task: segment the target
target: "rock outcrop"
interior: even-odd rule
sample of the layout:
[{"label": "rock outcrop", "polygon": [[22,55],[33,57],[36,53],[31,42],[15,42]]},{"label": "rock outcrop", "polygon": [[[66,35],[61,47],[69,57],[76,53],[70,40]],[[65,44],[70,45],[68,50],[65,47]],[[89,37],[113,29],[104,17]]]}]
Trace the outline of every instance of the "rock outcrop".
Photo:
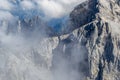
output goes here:
[{"label": "rock outcrop", "polygon": [[[73,37],[69,37],[66,39],[62,40],[63,44],[67,39],[67,42],[65,45],[66,47],[69,43],[70,44],[65,50],[64,48],[61,50],[66,51],[70,50],[77,44],[75,44],[76,42],[79,47],[83,46],[86,52],[82,53],[83,49],[80,49],[79,54],[84,55],[86,55],[86,57],[84,56],[83,60],[79,59],[80,60],[79,62],[80,66],[79,67],[80,73],[89,73],[87,74],[82,74],[89,80],[119,80],[120,78],[120,44],[119,46],[120,40],[120,32],[119,34],[120,28],[120,1],[118,0],[90,0],[86,2],[77,6],[72,12],[70,15],[71,20],[69,21],[71,22],[73,27],[70,27],[69,29],[74,31],[69,35]],[[71,55],[70,52],[60,52],[63,53],[68,55],[66,58]],[[81,69],[83,65],[84,68],[85,69]],[[84,67],[86,65],[90,65],[86,67]],[[84,64],[81,63],[81,61],[84,63]],[[71,63],[73,61],[69,62]],[[83,80],[85,79],[80,79]],[[70,59],[72,60],[74,59]],[[77,64],[76,66],[78,66]],[[70,49],[67,49],[68,48]]]}]

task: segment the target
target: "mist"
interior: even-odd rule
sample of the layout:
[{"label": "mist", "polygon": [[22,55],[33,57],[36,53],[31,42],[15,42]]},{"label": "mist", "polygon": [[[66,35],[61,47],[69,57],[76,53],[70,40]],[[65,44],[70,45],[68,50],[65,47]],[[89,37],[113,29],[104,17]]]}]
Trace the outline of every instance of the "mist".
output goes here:
[{"label": "mist", "polygon": [[65,42],[63,41],[65,40],[60,40],[58,37],[54,36],[51,37],[47,34],[52,32],[50,31],[49,30],[49,25],[46,25],[46,20],[48,21],[55,18],[57,19],[65,16],[69,14],[75,6],[87,0],[2,0],[0,4],[0,80],[82,80],[85,78],[82,76],[86,75],[82,72],[83,67],[87,66],[83,63],[86,58],[85,56],[86,50],[85,51],[82,45],[76,43],[76,40],[73,40],[73,38],[69,38],[67,39],[71,41]]}]

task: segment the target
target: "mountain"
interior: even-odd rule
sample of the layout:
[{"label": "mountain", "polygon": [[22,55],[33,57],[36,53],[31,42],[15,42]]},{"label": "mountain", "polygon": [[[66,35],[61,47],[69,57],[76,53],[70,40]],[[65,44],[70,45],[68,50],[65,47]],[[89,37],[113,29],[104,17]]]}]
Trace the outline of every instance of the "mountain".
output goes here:
[{"label": "mountain", "polygon": [[[52,62],[56,65],[53,65],[58,68],[57,69],[61,68],[57,66],[61,63],[56,64],[56,59],[58,62],[62,61],[60,57],[60,59],[58,58],[59,56],[63,57],[64,55],[65,59],[67,59],[70,64],[68,67],[70,67],[70,66],[77,71],[79,70],[79,74],[83,77],[77,80],[86,80],[86,78],[89,80],[118,80],[120,79],[119,74],[120,76],[120,66],[119,49],[119,45],[120,39],[119,41],[120,32],[119,34],[120,28],[120,1],[118,0],[89,0],[79,5],[71,12],[70,17],[70,21],[72,25],[71,27],[67,28],[70,33],[68,34],[68,38],[62,39],[55,51],[56,55],[55,54],[55,62]],[[76,64],[73,65],[72,62]],[[76,66],[80,66],[76,68],[75,69]],[[58,55],[57,59],[56,56],[57,55]],[[76,62],[76,58],[77,60],[77,64]],[[84,78],[85,76],[85,79],[81,79]],[[57,52],[59,51],[60,53]]]},{"label": "mountain", "polygon": [[[119,80],[120,78],[120,60],[119,56],[120,42],[119,36],[120,36],[119,30],[120,24],[120,1],[118,0],[89,0],[82,3],[75,7],[73,11],[70,13],[69,17],[65,23],[65,27],[62,27],[62,31],[59,34],[57,33],[47,25],[47,23],[42,20],[39,16],[33,16],[29,18],[24,17],[19,19],[15,19],[12,23],[12,19],[6,19],[3,21],[0,20],[0,25],[2,25],[0,35],[0,80]],[[58,26],[62,25],[61,21],[60,21]],[[53,21],[50,22],[54,22],[54,19]],[[57,25],[56,23],[55,26]]]}]

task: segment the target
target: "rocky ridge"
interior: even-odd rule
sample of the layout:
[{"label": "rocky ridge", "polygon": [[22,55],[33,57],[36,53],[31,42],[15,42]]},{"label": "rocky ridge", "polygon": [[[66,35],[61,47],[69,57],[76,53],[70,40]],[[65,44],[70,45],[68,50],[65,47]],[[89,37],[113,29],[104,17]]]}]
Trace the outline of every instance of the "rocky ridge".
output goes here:
[{"label": "rocky ridge", "polygon": [[[85,72],[90,73],[86,75],[87,74],[83,75],[89,78],[86,79],[91,80],[119,80],[120,78],[119,76],[120,74],[119,70],[120,66],[119,67],[120,63],[119,56],[120,56],[119,52],[120,46],[119,48],[120,39],[119,35],[120,35],[119,31],[120,31],[120,9],[120,1],[118,0],[90,0],[86,2],[77,6],[72,12],[70,16],[71,17],[71,21],[73,25],[74,26],[70,29],[76,29],[71,32],[70,36],[72,36],[72,38],[67,38],[67,39],[72,41],[68,44],[72,44],[72,47],[70,48],[73,48],[73,44],[72,43],[77,41],[77,46],[79,43],[79,46],[83,46],[87,52],[86,51],[87,61],[85,56],[82,62],[89,66],[90,67],[86,67],[83,71],[81,68],[81,66],[86,66],[81,64],[80,63],[79,69],[82,70],[80,73],[84,73]],[[67,52],[63,53],[66,54],[67,54]],[[78,52],[81,53],[81,52],[82,51]],[[82,54],[84,54],[83,52]],[[73,39],[75,40],[72,40]]]}]

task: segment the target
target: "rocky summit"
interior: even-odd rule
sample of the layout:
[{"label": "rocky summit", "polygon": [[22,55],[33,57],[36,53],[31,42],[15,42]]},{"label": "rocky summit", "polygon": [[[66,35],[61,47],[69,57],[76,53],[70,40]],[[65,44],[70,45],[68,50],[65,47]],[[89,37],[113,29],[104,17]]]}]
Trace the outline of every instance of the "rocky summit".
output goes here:
[{"label": "rocky summit", "polygon": [[[80,71],[78,72],[81,74],[86,78],[82,79],[79,80],[119,80],[120,78],[120,69],[120,60],[119,56],[120,56],[119,52],[120,48],[119,46],[120,38],[120,32],[119,34],[120,28],[120,1],[118,0],[89,0],[79,5],[71,12],[70,17],[70,21],[72,25],[69,29],[70,29],[69,37],[66,38],[61,40],[64,44],[60,48],[61,44],[58,45],[60,45],[58,50],[62,49],[61,50],[63,54],[62,55],[67,57],[69,56],[72,58],[69,59],[74,61],[74,59],[70,59],[73,58],[74,58],[70,53],[75,54],[77,49],[78,50],[80,50],[76,52],[81,55],[79,57],[79,65],[75,65],[72,67],[76,66],[80,66],[76,69]],[[74,52],[69,51],[75,48],[76,49],[75,52]],[[65,50],[64,47],[64,46],[66,46]],[[59,53],[61,56],[61,52]],[[63,35],[60,36],[63,37]],[[81,56],[82,54],[82,57],[80,57]]]}]

